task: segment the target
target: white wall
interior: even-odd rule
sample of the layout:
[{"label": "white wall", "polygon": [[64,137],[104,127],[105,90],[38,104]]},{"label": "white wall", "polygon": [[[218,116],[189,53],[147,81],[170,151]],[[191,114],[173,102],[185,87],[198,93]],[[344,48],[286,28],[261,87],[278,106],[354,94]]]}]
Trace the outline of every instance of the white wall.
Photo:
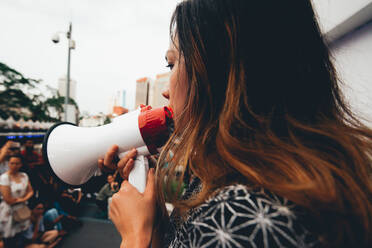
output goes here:
[{"label": "white wall", "polygon": [[371,22],[360,29],[349,34],[331,45],[331,49],[335,59],[335,65],[339,73],[340,78],[345,83],[344,93],[352,108],[356,113],[368,119],[367,124],[372,127],[372,22]]},{"label": "white wall", "polygon": [[344,21],[369,4],[372,0],[312,0],[314,8],[318,15],[323,32],[328,32],[336,26]]}]

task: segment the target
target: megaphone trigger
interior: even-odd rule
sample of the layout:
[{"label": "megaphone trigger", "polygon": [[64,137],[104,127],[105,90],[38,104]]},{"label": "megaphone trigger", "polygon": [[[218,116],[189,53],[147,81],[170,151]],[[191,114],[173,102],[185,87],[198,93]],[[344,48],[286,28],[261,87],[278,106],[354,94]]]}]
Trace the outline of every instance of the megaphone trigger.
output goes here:
[{"label": "megaphone trigger", "polygon": [[135,160],[134,161],[134,165],[129,175],[128,180],[141,194],[145,191],[147,179],[147,174],[149,169],[149,165],[148,160],[145,156],[141,155],[142,156],[137,156]]}]

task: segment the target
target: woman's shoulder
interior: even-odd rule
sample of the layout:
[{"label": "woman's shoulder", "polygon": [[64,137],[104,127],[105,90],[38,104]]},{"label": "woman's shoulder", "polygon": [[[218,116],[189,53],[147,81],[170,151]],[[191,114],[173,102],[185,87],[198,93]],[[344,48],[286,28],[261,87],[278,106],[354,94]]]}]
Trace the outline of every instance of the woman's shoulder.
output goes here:
[{"label": "woman's shoulder", "polygon": [[241,202],[250,209],[255,209],[268,207],[280,210],[284,214],[288,214],[298,206],[285,198],[281,197],[262,188],[256,189],[251,188],[245,185],[236,184],[234,185],[226,186],[216,191],[214,195],[207,200],[205,204],[209,205],[230,203],[235,204],[238,202]]},{"label": "woman's shoulder", "polygon": [[9,176],[7,172],[4,172],[4,173],[0,175],[0,185],[8,185],[9,183]]},{"label": "woman's shoulder", "polygon": [[237,209],[236,213],[257,213],[255,212],[265,213],[273,211],[277,211],[277,214],[294,218],[296,217],[296,213],[298,206],[285,198],[281,197],[263,189],[253,189],[241,184],[237,184],[224,187],[220,189],[211,197],[203,204],[199,207],[197,207],[201,209],[206,208],[216,207],[218,208],[222,207],[230,209]]},{"label": "woman's shoulder", "polygon": [[28,173],[23,172],[19,172],[21,176],[21,178],[25,178],[28,179],[29,178],[27,174]]},{"label": "woman's shoulder", "polygon": [[231,185],[221,189],[204,203],[192,211],[188,219],[185,223],[183,232],[188,235],[190,240],[204,244],[210,243],[206,247],[221,247],[225,244],[230,244],[234,247],[307,247],[312,247],[317,246],[318,242],[306,229],[302,224],[298,214],[298,206],[284,198],[264,190],[253,190],[243,185]]}]

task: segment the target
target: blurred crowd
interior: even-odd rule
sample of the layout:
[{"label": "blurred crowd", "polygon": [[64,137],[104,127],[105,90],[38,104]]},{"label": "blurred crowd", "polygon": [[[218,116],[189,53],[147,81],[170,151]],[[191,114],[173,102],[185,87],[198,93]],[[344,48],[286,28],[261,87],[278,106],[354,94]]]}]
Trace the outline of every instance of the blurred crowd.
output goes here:
[{"label": "blurred crowd", "polygon": [[117,173],[113,175],[100,172],[88,182],[78,188],[74,188],[62,182],[55,176],[50,167],[44,161],[40,151],[30,138],[22,143],[8,141],[1,147],[0,156],[0,248],[17,247],[55,247],[65,236],[79,228],[83,224],[79,219],[82,209],[82,202],[95,202],[99,210],[96,214],[98,218],[107,218],[108,206],[112,195],[117,192],[120,184],[120,177],[117,177]]}]

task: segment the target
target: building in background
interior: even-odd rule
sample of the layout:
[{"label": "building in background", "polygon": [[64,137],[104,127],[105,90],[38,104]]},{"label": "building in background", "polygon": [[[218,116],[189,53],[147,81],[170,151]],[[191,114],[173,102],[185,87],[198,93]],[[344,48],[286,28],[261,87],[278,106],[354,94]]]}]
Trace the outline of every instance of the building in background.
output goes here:
[{"label": "building in background", "polygon": [[[66,91],[67,81],[66,77],[60,77],[58,81],[58,92],[60,96],[66,96]],[[69,97],[76,101],[76,84],[77,84],[75,80],[71,79],[70,80]]]},{"label": "building in background", "polygon": [[150,83],[149,92],[149,105],[150,105],[155,108],[157,107],[161,107],[169,104],[167,99],[163,97],[162,92],[163,92],[168,89],[169,85],[170,72],[167,73],[159,74],[158,74],[155,81],[151,81]]},{"label": "building in background", "polygon": [[141,78],[136,81],[136,91],[135,104],[135,108],[138,108],[142,104],[149,105],[155,108],[164,106],[168,104],[168,100],[162,96],[162,92],[166,90],[169,86],[170,73],[164,73],[156,75],[156,80],[153,80],[147,77]]},{"label": "building in background", "polygon": [[141,104],[148,105],[149,103],[149,90],[150,84],[152,80],[150,78],[146,77],[137,79],[136,84],[135,109],[139,107]]},{"label": "building in background", "polygon": [[119,90],[115,92],[113,99],[113,106],[120,106],[126,108],[126,91],[124,90]]},{"label": "building in background", "polygon": [[115,106],[113,107],[112,116],[115,117],[128,113],[129,111],[128,109],[121,106]]},{"label": "building in background", "polygon": [[126,92],[127,91],[123,90],[119,92],[118,101],[118,103],[122,103],[118,106],[121,106],[125,108],[126,108]]},{"label": "building in background", "polygon": [[108,108],[108,113],[112,114],[115,113],[115,108],[118,109],[118,107],[125,109],[127,109],[126,106],[126,90],[119,90],[115,92],[114,95],[110,98]]},{"label": "building in background", "polygon": [[[78,120],[78,117],[79,113],[77,108],[73,104],[69,104],[67,108],[67,120],[65,120],[65,121],[77,124]],[[61,77],[58,81],[58,91],[59,95],[65,97],[66,95],[67,82],[67,78],[65,77]],[[70,79],[69,96],[72,99],[76,102],[76,81],[72,79]]]},{"label": "building in background", "polygon": [[88,115],[90,114],[85,114],[82,116],[80,121],[79,124],[80,127],[95,127],[99,126],[104,125],[105,120],[108,118],[105,114],[101,113],[93,116]]}]

